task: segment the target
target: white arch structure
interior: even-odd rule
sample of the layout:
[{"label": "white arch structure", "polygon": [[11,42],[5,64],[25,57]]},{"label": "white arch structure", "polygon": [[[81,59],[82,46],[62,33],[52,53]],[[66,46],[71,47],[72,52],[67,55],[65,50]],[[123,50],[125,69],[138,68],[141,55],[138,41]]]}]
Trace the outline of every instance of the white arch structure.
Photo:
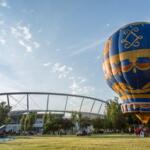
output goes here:
[{"label": "white arch structure", "polygon": [[[65,113],[80,112],[85,114],[94,115],[103,115],[105,106],[107,103],[108,102],[97,98],[87,96],[71,94],[62,93],[58,93],[40,92],[10,92],[8,93],[0,93],[0,101],[3,101],[5,98],[5,100],[9,106],[13,107],[12,113],[17,113],[36,112],[56,112]],[[50,108],[55,101],[57,96],[57,99],[59,96],[60,100],[60,101],[57,102],[58,104],[63,106],[63,108],[59,109],[55,108],[55,109]],[[78,106],[76,110],[72,109],[68,109],[70,101],[71,102],[73,101],[77,101],[78,102]],[[39,97],[44,96],[44,99],[46,100],[43,100],[37,103],[36,100],[32,100],[35,95]],[[24,108],[19,110],[15,109],[15,106],[20,105],[23,100],[24,102]],[[89,103],[89,108],[86,110],[82,108]],[[34,101],[36,104],[35,104],[32,104],[32,108],[30,103]],[[41,106],[42,106],[42,108],[38,107],[36,107],[36,105],[37,104]],[[12,103],[11,101],[15,101],[17,103]],[[63,100],[60,99],[63,97]],[[96,109],[96,110],[93,109],[97,108]],[[34,105],[34,110],[33,108]],[[43,103],[44,102],[46,103]]]}]

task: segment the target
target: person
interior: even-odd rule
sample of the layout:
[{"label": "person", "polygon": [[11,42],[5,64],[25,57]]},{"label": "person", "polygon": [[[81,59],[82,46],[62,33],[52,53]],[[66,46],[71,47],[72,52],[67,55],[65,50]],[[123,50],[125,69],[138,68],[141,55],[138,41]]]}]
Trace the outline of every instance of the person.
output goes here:
[{"label": "person", "polygon": [[129,127],[128,130],[129,134],[131,134],[131,127]]},{"label": "person", "polygon": [[142,128],[140,132],[140,137],[144,137],[144,132]]},{"label": "person", "polygon": [[63,129],[60,129],[59,134],[61,137],[63,133]]},{"label": "person", "polygon": [[141,129],[139,128],[135,128],[135,130],[134,131],[137,136],[139,136],[141,131]]}]

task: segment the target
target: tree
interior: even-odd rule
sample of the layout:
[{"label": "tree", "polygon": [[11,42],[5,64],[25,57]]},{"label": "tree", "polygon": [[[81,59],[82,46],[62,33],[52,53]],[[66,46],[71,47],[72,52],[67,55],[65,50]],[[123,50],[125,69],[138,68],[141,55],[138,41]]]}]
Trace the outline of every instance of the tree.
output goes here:
[{"label": "tree", "polygon": [[91,121],[90,118],[86,117],[82,117],[80,121],[80,128],[83,128],[81,129],[86,128],[91,125]]},{"label": "tree", "polygon": [[44,123],[43,127],[44,131],[43,132],[44,134],[48,134],[52,133],[55,134],[56,130],[59,134],[61,130],[65,130],[63,131],[67,132],[65,131],[70,129],[75,125],[71,122],[73,121],[69,119],[65,119],[57,117],[56,116],[56,115],[49,113],[47,115],[46,113],[43,117],[43,121]]},{"label": "tree", "polygon": [[20,120],[21,128],[22,131],[25,131],[25,121],[26,115],[22,115]]},{"label": "tree", "polygon": [[76,125],[78,119],[77,114],[76,112],[72,112],[71,115],[71,120],[73,125],[72,128],[72,135],[74,132],[74,128]]},{"label": "tree", "polygon": [[127,114],[124,116],[128,119],[126,119],[129,126],[141,124],[140,120],[134,115],[132,114]]},{"label": "tree", "polygon": [[24,131],[32,131],[33,129],[33,124],[35,123],[37,116],[38,115],[34,112],[30,112],[29,114],[25,115],[25,118],[22,118],[22,124],[23,122],[22,127],[24,123],[24,129],[23,127]]},{"label": "tree", "polygon": [[71,115],[71,120],[74,125],[75,127],[75,125],[78,120],[78,113],[76,112],[72,112]]},{"label": "tree", "polygon": [[116,130],[116,129],[121,130],[126,128],[127,123],[125,115],[123,115],[123,113],[121,111],[121,106],[118,102],[118,98],[113,99],[115,100],[110,100],[108,104],[107,103],[106,112],[105,121],[107,128],[113,129]]},{"label": "tree", "polygon": [[62,128],[66,133],[66,130],[69,130],[74,126],[71,120],[69,119],[62,119]]},{"label": "tree", "polygon": [[104,119],[100,118],[102,117],[98,117],[94,119],[92,119],[92,124],[94,128],[96,133],[98,133],[102,130],[100,129],[104,129]]},{"label": "tree", "polygon": [[49,114],[45,114],[43,118],[44,122],[43,129],[44,129],[44,133],[48,133],[53,132],[54,135],[54,130],[55,132],[58,127],[56,123],[56,116],[54,114],[48,113]]},{"label": "tree", "polygon": [[7,105],[6,106],[6,102],[1,102],[0,105],[0,125],[7,124],[10,120],[8,116],[9,111],[10,113],[11,107]]}]

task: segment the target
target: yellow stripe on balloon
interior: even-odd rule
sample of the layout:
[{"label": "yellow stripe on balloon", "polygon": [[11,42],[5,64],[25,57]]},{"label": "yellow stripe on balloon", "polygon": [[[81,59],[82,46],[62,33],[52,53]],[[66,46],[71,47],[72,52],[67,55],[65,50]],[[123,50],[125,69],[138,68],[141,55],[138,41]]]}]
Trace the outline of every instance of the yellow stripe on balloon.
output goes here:
[{"label": "yellow stripe on balloon", "polygon": [[[149,65],[150,63],[137,63],[138,58],[150,58],[150,49],[138,49],[140,50],[136,50],[125,52],[123,52],[106,59],[103,63],[103,64],[105,67],[106,72],[105,77],[106,79],[110,79],[112,76],[113,75],[121,74],[123,72],[127,72],[134,68],[136,68],[140,70],[146,70],[150,69],[150,65]],[[129,62],[132,63],[128,66],[118,65],[117,64],[121,63],[119,62],[124,60],[129,60]],[[112,70],[110,72],[110,68],[111,66]],[[113,67],[115,65],[118,67]]]},{"label": "yellow stripe on balloon", "polygon": [[150,58],[150,49],[139,49],[137,50],[133,50],[125,52],[120,53],[116,55],[112,56],[109,57],[111,63],[117,63],[115,62],[119,63],[119,62],[127,59],[131,60],[129,61],[133,63],[136,62],[137,59],[141,57],[145,57]]}]

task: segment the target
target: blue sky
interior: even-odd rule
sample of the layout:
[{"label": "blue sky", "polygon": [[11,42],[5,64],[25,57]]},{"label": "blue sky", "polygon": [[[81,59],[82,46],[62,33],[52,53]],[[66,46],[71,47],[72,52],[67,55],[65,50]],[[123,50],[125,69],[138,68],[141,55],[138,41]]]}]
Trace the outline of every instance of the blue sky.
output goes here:
[{"label": "blue sky", "polygon": [[102,69],[102,50],[104,45],[104,41],[115,31],[122,26],[131,22],[142,21],[150,21],[150,12],[149,8],[150,4],[149,0],[125,0],[127,1],[119,0],[43,0],[0,0],[0,78],[0,92],[17,91],[34,91],[57,92],[62,92],[76,94],[86,95],[100,98],[105,100],[111,98],[115,95],[111,89],[107,85],[104,79],[104,75]]}]

